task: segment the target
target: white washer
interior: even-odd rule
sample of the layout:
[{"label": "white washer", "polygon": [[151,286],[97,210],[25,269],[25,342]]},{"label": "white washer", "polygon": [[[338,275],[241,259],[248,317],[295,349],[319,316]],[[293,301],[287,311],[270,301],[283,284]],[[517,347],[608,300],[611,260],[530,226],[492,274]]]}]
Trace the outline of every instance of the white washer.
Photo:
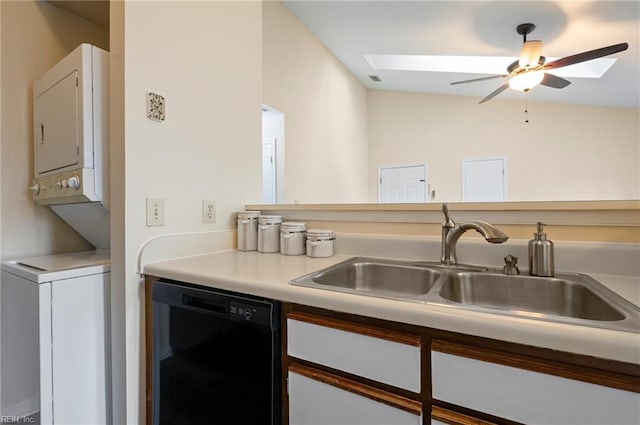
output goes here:
[{"label": "white washer", "polygon": [[1,323],[2,415],[18,417],[39,413],[41,424],[107,424],[109,420],[110,384],[109,305],[110,259],[108,250],[36,257],[4,262],[2,266],[0,285]]}]

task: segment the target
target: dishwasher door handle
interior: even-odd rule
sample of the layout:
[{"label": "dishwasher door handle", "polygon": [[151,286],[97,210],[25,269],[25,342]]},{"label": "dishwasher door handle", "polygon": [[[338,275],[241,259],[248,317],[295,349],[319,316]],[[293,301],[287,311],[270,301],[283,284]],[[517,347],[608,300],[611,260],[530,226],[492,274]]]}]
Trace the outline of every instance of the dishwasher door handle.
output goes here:
[{"label": "dishwasher door handle", "polygon": [[205,299],[206,298],[195,297],[187,294],[183,294],[182,304],[186,306],[196,309],[212,313],[223,316],[227,316],[227,308],[226,303],[222,302],[222,303],[209,300]]}]

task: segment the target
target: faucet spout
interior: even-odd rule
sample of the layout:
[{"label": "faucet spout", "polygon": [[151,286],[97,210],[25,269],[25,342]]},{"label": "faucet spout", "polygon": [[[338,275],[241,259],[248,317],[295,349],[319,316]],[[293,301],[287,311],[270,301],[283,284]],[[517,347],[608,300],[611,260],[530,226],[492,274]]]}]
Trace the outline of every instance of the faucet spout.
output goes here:
[{"label": "faucet spout", "polygon": [[508,240],[508,236],[490,223],[479,221],[473,221],[461,224],[455,224],[448,214],[448,208],[443,205],[443,210],[446,218],[442,228],[442,242],[441,263],[449,265],[453,265],[457,264],[456,246],[459,239],[466,231],[473,229],[482,235],[487,242],[494,243],[503,243]]},{"label": "faucet spout", "polygon": [[[466,231],[471,229],[475,230],[482,235],[487,242],[494,243],[503,243],[508,240],[508,236],[497,228],[489,223],[481,221],[474,221],[462,224],[458,227],[460,231],[460,235],[458,238]],[[453,234],[451,237],[453,238]]]}]

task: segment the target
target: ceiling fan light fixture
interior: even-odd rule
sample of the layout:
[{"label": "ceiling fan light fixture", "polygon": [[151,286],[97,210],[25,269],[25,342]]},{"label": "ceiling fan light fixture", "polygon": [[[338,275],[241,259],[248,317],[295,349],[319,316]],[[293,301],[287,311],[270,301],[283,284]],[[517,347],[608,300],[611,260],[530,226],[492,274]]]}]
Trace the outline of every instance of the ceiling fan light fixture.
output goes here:
[{"label": "ceiling fan light fixture", "polygon": [[541,40],[529,40],[524,43],[521,52],[518,63],[521,68],[529,68],[534,67],[539,65],[540,56],[541,52]]},{"label": "ceiling fan light fixture", "polygon": [[530,90],[540,84],[544,78],[544,71],[540,70],[538,71],[524,72],[513,77],[509,79],[508,84],[512,89],[525,92]]}]

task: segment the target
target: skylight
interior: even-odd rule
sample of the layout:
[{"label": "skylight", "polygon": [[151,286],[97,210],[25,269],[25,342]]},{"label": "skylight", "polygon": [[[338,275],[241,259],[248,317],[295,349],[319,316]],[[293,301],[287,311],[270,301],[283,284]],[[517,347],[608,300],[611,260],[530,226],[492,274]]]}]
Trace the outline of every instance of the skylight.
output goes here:
[{"label": "skylight", "polygon": [[[445,56],[423,55],[387,55],[367,54],[363,56],[373,69],[378,70],[412,71],[431,72],[445,72],[471,74],[506,74],[506,67],[518,58],[513,57],[493,56]],[[600,78],[616,62],[617,58],[600,58],[548,71],[560,77],[588,78]],[[545,58],[548,63],[559,58]]]}]

